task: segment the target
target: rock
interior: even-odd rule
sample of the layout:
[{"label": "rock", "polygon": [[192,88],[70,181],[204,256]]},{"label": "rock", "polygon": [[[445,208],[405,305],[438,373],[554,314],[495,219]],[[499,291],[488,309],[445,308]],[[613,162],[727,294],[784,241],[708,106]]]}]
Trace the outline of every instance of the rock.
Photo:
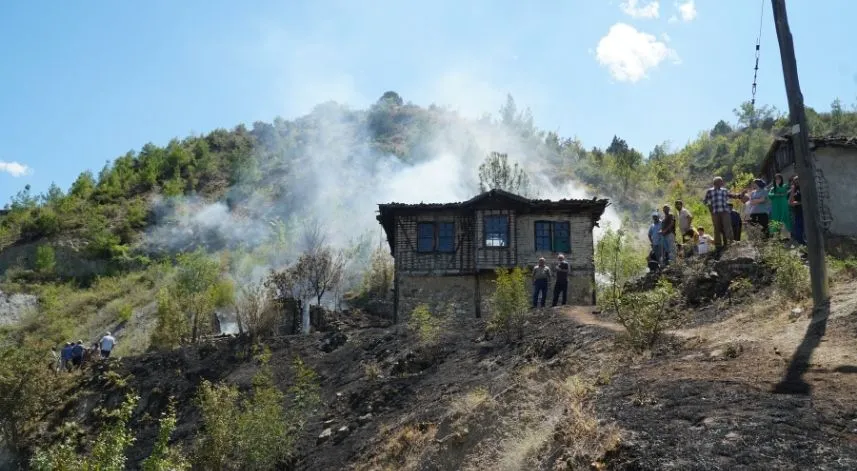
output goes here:
[{"label": "rock", "polygon": [[364,415],[363,415],[358,418],[358,424],[363,425],[364,425],[369,422],[373,419],[373,417],[372,413],[368,413]]},{"label": "rock", "polygon": [[341,426],[336,432],[335,431],[333,443],[340,443],[350,432],[350,430],[348,426]]},{"label": "rock", "polygon": [[331,428],[326,428],[319,436],[317,439],[317,444],[319,444],[323,443],[329,439],[332,435],[333,433]]},{"label": "rock", "polygon": [[793,309],[792,309],[789,315],[789,319],[791,320],[795,320],[799,319],[802,315],[803,313],[803,309],[801,308],[795,308]]},{"label": "rock", "polygon": [[331,332],[323,337],[319,342],[319,349],[326,353],[330,353],[346,343],[348,339],[346,335],[340,332]]}]

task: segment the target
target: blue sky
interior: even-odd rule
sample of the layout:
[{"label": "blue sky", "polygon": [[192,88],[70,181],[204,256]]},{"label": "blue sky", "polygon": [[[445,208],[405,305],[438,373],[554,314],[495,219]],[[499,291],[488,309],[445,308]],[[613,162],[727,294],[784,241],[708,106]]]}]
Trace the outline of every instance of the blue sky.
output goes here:
[{"label": "blue sky", "polygon": [[[754,0],[688,0],[652,2],[644,0],[512,1],[255,0],[250,2],[202,0],[127,2],[59,2],[34,0],[27,2],[0,2],[0,204],[28,183],[39,193],[55,182],[65,189],[83,169],[99,170],[105,162],[149,142],[164,145],[172,138],[281,116],[293,119],[328,98],[363,108],[389,89],[418,105],[445,104],[472,116],[498,111],[507,92],[532,110],[539,127],[582,139],[586,146],[606,146],[615,133],[646,153],[656,144],[668,140],[678,147],[720,119],[734,120],[732,109],[749,98],[761,2]],[[850,106],[857,100],[857,64],[850,46],[851,19],[857,14],[857,2],[842,0],[818,2],[791,0],[788,4],[805,103],[822,110],[837,96]],[[765,0],[757,102],[787,109],[770,1]]]}]

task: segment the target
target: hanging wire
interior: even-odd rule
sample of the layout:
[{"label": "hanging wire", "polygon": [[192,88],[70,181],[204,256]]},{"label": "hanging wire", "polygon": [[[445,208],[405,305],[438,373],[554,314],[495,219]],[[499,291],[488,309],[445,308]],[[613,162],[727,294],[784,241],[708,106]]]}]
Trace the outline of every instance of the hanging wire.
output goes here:
[{"label": "hanging wire", "polygon": [[755,50],[755,61],[754,74],[752,86],[751,106],[755,106],[755,98],[757,87],[757,76],[759,67],[760,45],[763,23],[764,12],[764,8],[765,0],[761,0],[761,6],[759,26],[759,30],[756,43]]}]

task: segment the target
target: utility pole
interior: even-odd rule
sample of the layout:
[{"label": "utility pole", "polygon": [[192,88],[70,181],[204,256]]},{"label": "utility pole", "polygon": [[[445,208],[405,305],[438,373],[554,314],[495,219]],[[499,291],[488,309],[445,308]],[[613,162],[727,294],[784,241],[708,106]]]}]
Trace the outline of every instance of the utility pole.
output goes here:
[{"label": "utility pole", "polygon": [[[818,210],[818,192],[816,187],[815,170],[809,149],[809,130],[806,119],[803,98],[800,88],[793,42],[788,22],[785,0],[772,0],[773,13],[779,45],[792,127],[792,137],[790,141],[794,149],[795,165],[803,195],[802,206],[810,270],[813,300],[813,310],[812,325],[826,320],[829,314],[830,298],[828,288],[823,231]],[[823,326],[821,331],[817,334],[823,335]]]}]

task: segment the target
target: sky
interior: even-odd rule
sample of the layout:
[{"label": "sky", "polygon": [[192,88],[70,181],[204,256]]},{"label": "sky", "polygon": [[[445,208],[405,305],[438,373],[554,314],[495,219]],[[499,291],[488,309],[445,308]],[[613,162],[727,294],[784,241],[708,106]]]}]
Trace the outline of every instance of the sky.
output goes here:
[{"label": "sky", "polygon": [[[307,113],[317,104],[331,99],[355,108],[365,108],[390,89],[416,105],[446,105],[474,117],[497,112],[509,93],[521,108],[530,107],[538,127],[581,139],[586,146],[607,146],[615,134],[645,153],[666,140],[678,148],[720,120],[734,121],[733,109],[751,97],[756,40],[762,23],[757,103],[788,109],[770,1],[742,0],[564,0],[519,1],[503,0],[312,0],[255,0],[247,3],[222,0],[151,0],[144,2],[59,2],[36,0],[27,2],[0,2],[0,207],[28,183],[34,192],[44,192],[53,181],[65,190],[82,170],[98,171],[109,161],[148,142],[164,145],[172,138],[281,117],[291,119]],[[838,96],[850,107],[857,98],[857,62],[850,47],[850,19],[857,15],[857,2],[842,0],[790,0],[788,7],[805,104],[823,110]]]}]

